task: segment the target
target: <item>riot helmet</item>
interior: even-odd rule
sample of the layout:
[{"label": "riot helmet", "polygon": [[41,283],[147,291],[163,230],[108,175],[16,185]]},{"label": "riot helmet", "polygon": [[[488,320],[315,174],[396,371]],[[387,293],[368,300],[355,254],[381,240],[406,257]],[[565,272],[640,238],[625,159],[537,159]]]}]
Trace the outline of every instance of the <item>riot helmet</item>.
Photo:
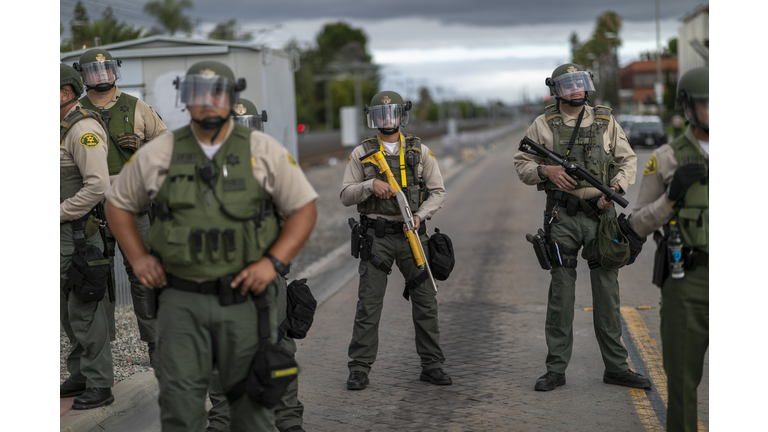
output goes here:
[{"label": "riot helmet", "polygon": [[263,123],[267,121],[267,111],[262,111],[260,115],[254,103],[248,100],[240,97],[239,103],[234,106],[232,115],[234,122],[253,130],[264,131]]},{"label": "riot helmet", "polygon": [[84,52],[80,57],[78,62],[73,63],[73,68],[80,72],[84,84],[88,90],[94,90],[98,92],[106,92],[111,90],[114,86],[115,82],[121,80],[120,68],[121,64],[121,59],[113,59],[112,55],[106,50],[101,48],[95,48]]},{"label": "riot helmet", "polygon": [[72,99],[63,104],[61,104],[59,108],[63,108],[73,102],[78,100],[79,97],[83,92],[84,87],[79,73],[72,67],[66,64],[60,63],[60,88],[67,86],[72,86],[74,95]]},{"label": "riot helmet", "polygon": [[[231,69],[224,64],[216,61],[203,61],[194,64],[189,68],[185,76],[175,78],[174,83],[177,90],[176,106],[184,105],[188,107],[193,106],[205,106],[231,110],[237,105],[239,93],[246,88],[245,79],[241,78],[236,80]],[[211,116],[202,120],[192,119],[205,129],[220,129],[228,117]]]},{"label": "riot helmet", "polygon": [[399,127],[409,124],[409,111],[412,106],[410,101],[404,102],[402,98],[398,93],[391,91],[382,91],[373,96],[371,102],[371,106],[366,105],[364,111],[367,116],[368,127],[378,129],[383,135],[391,135],[399,132]]},{"label": "riot helmet", "polygon": [[688,71],[680,77],[677,88],[677,92],[675,102],[675,109],[678,111],[683,111],[688,122],[701,129],[708,134],[708,118],[706,123],[699,119],[696,113],[695,105],[698,103],[703,104],[708,108],[709,98],[709,72],[708,67],[698,67]]},{"label": "riot helmet", "polygon": [[[565,101],[569,106],[583,106],[588,100],[588,94],[595,91],[595,89],[592,77],[592,73],[585,70],[581,66],[574,63],[566,63],[556,68],[553,72],[551,77],[546,78],[545,83],[550,89],[550,94],[556,97],[557,100],[561,102]],[[584,98],[572,99],[571,101],[562,97],[580,92],[584,92]]]}]

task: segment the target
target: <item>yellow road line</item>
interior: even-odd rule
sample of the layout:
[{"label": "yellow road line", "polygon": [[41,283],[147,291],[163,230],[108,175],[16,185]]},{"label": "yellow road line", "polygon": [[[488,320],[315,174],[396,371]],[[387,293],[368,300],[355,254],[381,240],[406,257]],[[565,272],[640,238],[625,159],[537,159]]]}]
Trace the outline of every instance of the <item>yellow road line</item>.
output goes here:
[{"label": "yellow road line", "polygon": [[[663,365],[663,360],[656,347],[656,340],[651,338],[647,327],[637,311],[630,307],[621,307],[621,312],[636,347],[643,361],[655,388],[665,406],[668,405],[667,380]],[[643,390],[628,388],[629,393],[632,398],[635,408],[646,430],[664,430],[650,404]],[[698,427],[698,432],[707,432],[707,428],[699,418]],[[627,360],[632,368],[631,360]]]}]

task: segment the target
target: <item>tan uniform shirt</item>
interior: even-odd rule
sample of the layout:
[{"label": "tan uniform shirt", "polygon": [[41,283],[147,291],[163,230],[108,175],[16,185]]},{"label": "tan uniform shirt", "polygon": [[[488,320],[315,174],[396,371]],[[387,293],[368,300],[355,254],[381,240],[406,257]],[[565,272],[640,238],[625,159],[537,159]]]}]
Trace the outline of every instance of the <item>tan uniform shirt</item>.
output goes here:
[{"label": "tan uniform shirt", "polygon": [[[286,218],[304,206],[315,200],[318,196],[301,169],[290,154],[280,143],[270,136],[254,130],[250,136],[250,146],[252,157],[253,176],[272,198],[276,206]],[[173,132],[168,132],[146,144],[121,171],[107,193],[107,199],[116,207],[135,214],[155,199],[165,179],[172,155],[174,138]],[[227,130],[225,140],[231,135],[233,124],[231,118],[225,126]]]},{"label": "tan uniform shirt", "polygon": [[[348,206],[356,205],[364,201],[374,193],[373,183],[377,175],[376,168],[370,167],[365,169],[359,159],[366,154],[363,144],[354,149],[346,164],[340,198],[343,205]],[[426,187],[429,191],[429,197],[414,214],[423,221],[431,217],[443,204],[446,193],[441,173],[435,157],[426,145],[421,144],[421,162],[417,170],[417,174],[424,179]],[[371,214],[367,216],[374,219],[380,217],[393,221],[403,221],[402,215],[383,215]],[[400,144],[394,147],[394,152],[390,152],[384,145],[384,155],[400,155]],[[397,179],[401,173],[393,173]]]},{"label": "tan uniform shirt", "polygon": [[[84,186],[73,196],[60,203],[60,223],[75,220],[83,216],[102,200],[109,186],[109,178],[107,162],[108,147],[106,134],[98,121],[91,118],[85,118],[74,124],[64,137],[60,145],[60,167],[66,167],[77,166],[84,180]],[[83,107],[78,103],[67,112],[67,116],[76,109]]]},{"label": "tan uniform shirt", "polygon": [[[604,150],[613,156],[619,170],[618,174],[611,180],[609,186],[619,185],[624,194],[635,181],[637,158],[629,143],[623,130],[612,115],[609,124],[603,135]],[[546,181],[539,177],[537,170],[541,158],[518,150],[514,158],[514,163],[520,180],[529,185],[533,185]],[[545,120],[545,115],[541,114],[534,122],[527,131],[525,135],[531,139],[549,150],[553,150],[553,132]],[[603,194],[598,189],[589,186],[583,188],[572,190],[566,192],[582,199],[590,199]],[[590,127],[594,122],[595,115],[593,107],[585,106],[586,111],[582,120],[580,127]],[[572,117],[561,111],[564,124],[570,127],[576,127],[577,117]]]},{"label": "tan uniform shirt", "polygon": [[[633,229],[641,236],[649,235],[669,221],[675,213],[675,209],[669,206],[666,199],[666,191],[678,166],[672,147],[667,144],[661,146],[654,151],[644,170],[644,174],[637,201],[630,218],[630,223]],[[708,161],[708,155],[701,147],[698,140],[693,133],[693,128],[689,126],[684,135],[691,142]]]},{"label": "tan uniform shirt", "polygon": [[[134,121],[134,133],[138,135],[143,141],[149,141],[168,131],[167,127],[154,110],[139,98],[136,103]],[[91,101],[98,109],[109,109],[117,103],[118,99],[122,93],[120,89],[115,86],[115,92],[112,98],[103,106],[98,105],[92,99]]]}]

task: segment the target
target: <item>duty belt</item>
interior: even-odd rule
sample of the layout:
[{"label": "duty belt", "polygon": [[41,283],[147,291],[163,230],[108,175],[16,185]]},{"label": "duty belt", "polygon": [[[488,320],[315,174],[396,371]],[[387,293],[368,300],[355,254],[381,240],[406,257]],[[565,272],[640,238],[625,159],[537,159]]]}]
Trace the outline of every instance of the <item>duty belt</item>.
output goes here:
[{"label": "duty belt", "polygon": [[[404,222],[396,221],[389,221],[380,217],[376,219],[373,219],[361,214],[361,225],[366,229],[374,229],[377,237],[383,237],[384,234],[392,234],[403,233]],[[424,235],[426,232],[426,224],[422,220],[418,232],[419,235]]]},{"label": "duty belt", "polygon": [[169,274],[166,277],[168,285],[166,288],[171,288],[193,293],[214,295],[218,297],[221,306],[226,306],[245,302],[248,298],[249,292],[244,295],[240,294],[240,287],[231,288],[231,283],[235,276],[234,274],[227,275],[213,280],[198,282],[186,279],[179,278]]}]

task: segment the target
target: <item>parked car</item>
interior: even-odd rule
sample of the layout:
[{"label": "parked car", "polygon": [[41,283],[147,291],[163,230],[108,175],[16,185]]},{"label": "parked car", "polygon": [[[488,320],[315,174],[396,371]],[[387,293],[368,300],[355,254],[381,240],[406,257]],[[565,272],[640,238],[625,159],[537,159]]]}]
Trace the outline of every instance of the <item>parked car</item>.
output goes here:
[{"label": "parked car", "polygon": [[615,116],[616,120],[625,132],[627,134],[628,134],[632,124],[634,116],[630,115],[619,115]]},{"label": "parked car", "polygon": [[632,147],[650,147],[654,148],[667,143],[668,140],[666,131],[659,116],[634,116],[631,120],[631,124],[628,129],[624,129],[627,136]]}]

